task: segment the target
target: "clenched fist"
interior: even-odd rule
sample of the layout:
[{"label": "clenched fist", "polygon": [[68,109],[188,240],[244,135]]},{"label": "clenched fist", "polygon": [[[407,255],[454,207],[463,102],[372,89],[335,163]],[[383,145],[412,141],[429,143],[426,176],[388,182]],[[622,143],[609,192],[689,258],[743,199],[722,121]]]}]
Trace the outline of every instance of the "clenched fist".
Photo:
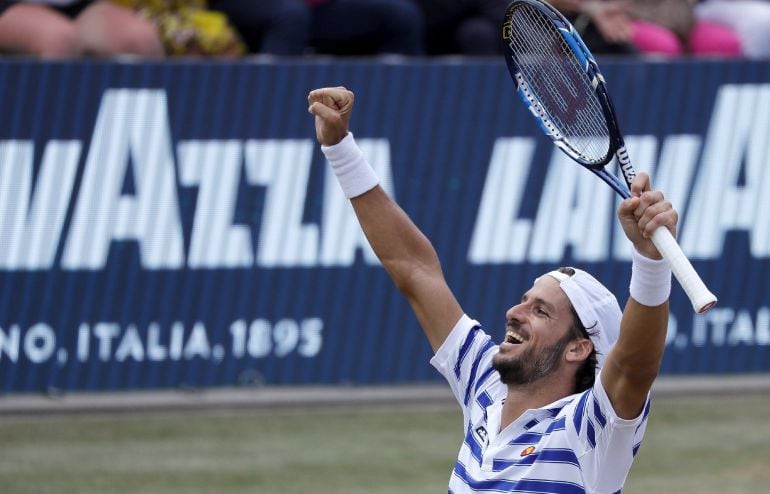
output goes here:
[{"label": "clenched fist", "polygon": [[309,112],[315,116],[315,123],[317,138],[320,144],[330,146],[338,143],[348,134],[348,126],[355,97],[353,93],[344,87],[337,87],[333,88],[322,88],[311,91],[308,96]]},{"label": "clenched fist", "polygon": [[678,219],[678,213],[664,197],[662,192],[651,190],[650,177],[643,172],[637,175],[631,185],[631,197],[623,201],[617,210],[617,214],[625,234],[634,245],[637,251],[648,258],[660,259],[661,255],[650,239],[657,228],[661,226],[668,228],[672,235],[676,237],[676,227]]}]

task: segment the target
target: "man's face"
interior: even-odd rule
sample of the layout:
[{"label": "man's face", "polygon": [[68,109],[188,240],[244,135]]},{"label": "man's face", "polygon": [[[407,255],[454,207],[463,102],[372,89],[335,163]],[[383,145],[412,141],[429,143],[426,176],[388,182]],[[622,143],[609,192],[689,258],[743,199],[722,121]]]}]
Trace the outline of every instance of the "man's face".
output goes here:
[{"label": "man's face", "polygon": [[558,281],[549,276],[542,276],[522,298],[521,303],[509,309],[506,313],[506,335],[504,341],[500,344],[499,351],[493,358],[493,368],[499,372],[502,382],[506,384],[529,384],[550,374],[561,365],[567,344],[573,339],[570,330],[573,320],[568,298],[560,288]]}]

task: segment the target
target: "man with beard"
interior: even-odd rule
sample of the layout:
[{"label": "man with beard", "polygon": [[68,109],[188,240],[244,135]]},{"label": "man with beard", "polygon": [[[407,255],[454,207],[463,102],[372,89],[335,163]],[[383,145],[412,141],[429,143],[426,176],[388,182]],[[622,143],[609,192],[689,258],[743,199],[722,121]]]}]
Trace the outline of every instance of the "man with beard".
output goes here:
[{"label": "man with beard", "polygon": [[431,363],[444,375],[463,410],[465,436],[449,484],[449,493],[494,492],[559,493],[616,493],[622,488],[645,429],[649,407],[649,392],[662,360],[667,324],[671,272],[649,239],[655,229],[663,224],[674,233],[678,214],[659,192],[650,191],[649,176],[640,173],[631,186],[632,197],[622,202],[617,216],[634,249],[629,301],[622,314],[615,297],[589,273],[566,267],[539,277],[516,305],[507,310],[505,339],[497,346],[475,321],[465,314],[446,283],[434,248],[403,211],[378,185],[379,180],[347,130],[355,95],[343,87],[312,90],[308,97],[310,113],[314,115],[318,140],[358,218],[364,233],[397,287],[406,296],[435,353]]}]

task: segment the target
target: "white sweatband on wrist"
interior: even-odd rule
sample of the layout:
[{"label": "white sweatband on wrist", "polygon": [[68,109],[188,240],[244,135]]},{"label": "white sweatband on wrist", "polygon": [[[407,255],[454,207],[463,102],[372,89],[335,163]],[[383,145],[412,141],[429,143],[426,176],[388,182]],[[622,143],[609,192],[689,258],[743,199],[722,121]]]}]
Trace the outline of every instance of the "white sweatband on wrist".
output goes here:
[{"label": "white sweatband on wrist", "polygon": [[664,260],[656,260],[648,258],[639,253],[635,248],[632,248],[632,272],[629,290],[631,297],[642,305],[654,307],[663,304],[669,297],[671,289],[671,269],[669,263]]},{"label": "white sweatband on wrist", "polygon": [[360,195],[372,189],[379,184],[379,178],[364,157],[362,152],[355,142],[352,132],[348,133],[338,144],[330,146],[320,146],[339,182],[346,197],[350,199]]}]

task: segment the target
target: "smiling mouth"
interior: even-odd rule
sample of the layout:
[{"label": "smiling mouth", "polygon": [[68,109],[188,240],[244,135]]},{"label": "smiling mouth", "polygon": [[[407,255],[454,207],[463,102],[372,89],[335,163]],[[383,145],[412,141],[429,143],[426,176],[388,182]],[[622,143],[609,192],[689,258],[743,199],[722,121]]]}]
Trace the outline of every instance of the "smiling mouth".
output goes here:
[{"label": "smiling mouth", "polygon": [[504,342],[514,344],[520,344],[524,342],[524,338],[519,334],[510,329],[509,329],[506,333]]}]

